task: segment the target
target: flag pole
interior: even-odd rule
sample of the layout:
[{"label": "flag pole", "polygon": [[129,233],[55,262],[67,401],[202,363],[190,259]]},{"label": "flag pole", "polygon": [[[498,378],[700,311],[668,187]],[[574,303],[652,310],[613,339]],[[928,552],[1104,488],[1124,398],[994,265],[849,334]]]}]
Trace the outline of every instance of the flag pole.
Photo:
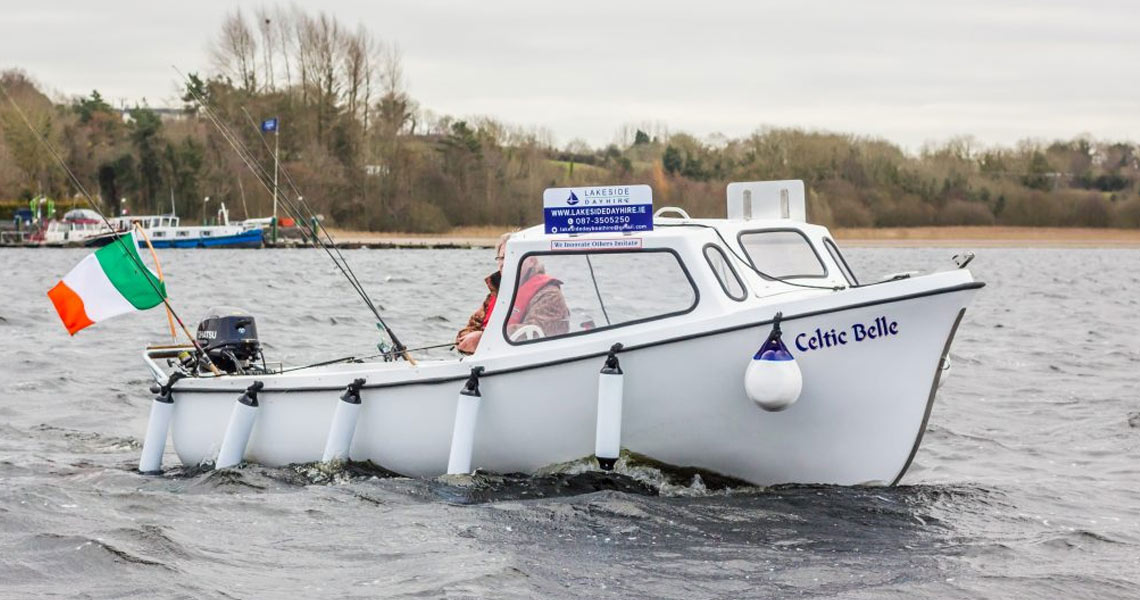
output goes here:
[{"label": "flag pole", "polygon": [[[158,257],[148,235],[138,222],[134,222],[135,227],[139,232],[143,238],[151,254],[156,266],[157,275],[160,282],[164,282],[164,277]],[[168,320],[172,342],[176,340],[176,332],[174,319],[169,306],[164,303]]]},{"label": "flag pole", "polygon": [[276,116],[274,119],[274,136],[275,140],[274,147],[274,169],[273,212],[272,242],[276,245],[278,237],[278,183],[279,161],[279,120]]},{"label": "flag pole", "polygon": [[[83,195],[91,209],[98,213],[108,230],[114,231],[100,204],[96,202],[50,142],[33,126],[25,113],[11,96],[4,85],[0,85],[0,93],[8,102],[37,141],[49,154],[67,175],[70,180],[77,190]],[[166,297],[149,278],[145,279],[159,296],[164,304],[187,335],[196,351],[204,357],[211,371],[216,375],[223,375],[194,337],[190,335],[183,321],[174,310]],[[137,254],[137,247],[132,258],[140,268],[145,268]],[[120,237],[111,243],[118,243],[125,244]]]},{"label": "flag pole", "polygon": [[[217,367],[209,356],[190,332],[182,320],[175,315],[168,299],[164,294],[160,294],[164,305],[166,309],[171,328],[172,340],[176,337],[173,321],[176,319],[183,332],[190,341],[191,345],[205,358],[207,366],[214,375],[219,376],[223,374]],[[138,222],[133,225],[140,231],[147,246],[150,251],[155,262],[159,281],[163,283],[163,277],[160,264],[156,253],[148,237]]]}]

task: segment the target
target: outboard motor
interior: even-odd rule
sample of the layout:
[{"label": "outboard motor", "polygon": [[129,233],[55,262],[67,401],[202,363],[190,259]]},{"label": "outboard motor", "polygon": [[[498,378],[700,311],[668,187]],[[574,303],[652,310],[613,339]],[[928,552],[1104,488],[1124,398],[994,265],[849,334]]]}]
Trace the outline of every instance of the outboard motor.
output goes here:
[{"label": "outboard motor", "polygon": [[244,310],[228,307],[217,307],[208,311],[207,316],[199,323],[195,337],[211,361],[221,370],[231,374],[241,374],[249,370],[253,361],[262,354],[254,318]]}]

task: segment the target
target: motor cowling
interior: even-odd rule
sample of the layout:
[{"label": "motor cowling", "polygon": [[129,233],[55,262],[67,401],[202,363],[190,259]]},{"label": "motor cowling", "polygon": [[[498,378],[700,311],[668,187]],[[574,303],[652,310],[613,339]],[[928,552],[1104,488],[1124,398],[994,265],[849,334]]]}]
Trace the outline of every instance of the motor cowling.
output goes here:
[{"label": "motor cowling", "polygon": [[228,373],[242,373],[249,369],[252,362],[262,354],[254,317],[243,310],[229,307],[216,307],[208,311],[206,317],[199,323],[195,337],[198,343],[214,365]]}]

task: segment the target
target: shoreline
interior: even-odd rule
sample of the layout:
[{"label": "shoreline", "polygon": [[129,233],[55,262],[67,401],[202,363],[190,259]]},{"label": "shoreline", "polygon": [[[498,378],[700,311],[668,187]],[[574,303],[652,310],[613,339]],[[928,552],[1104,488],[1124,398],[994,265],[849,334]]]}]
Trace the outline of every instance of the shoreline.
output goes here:
[{"label": "shoreline", "polygon": [[[848,247],[947,248],[1105,248],[1140,249],[1140,230],[1134,229],[980,226],[949,226],[943,227],[869,228],[835,228],[830,231],[840,244]],[[480,226],[459,228],[445,233],[374,232],[333,229],[328,230],[340,249],[483,249],[496,247],[500,233],[514,230],[509,227]],[[298,239],[286,239],[278,246],[285,249],[309,247]],[[24,248],[35,247],[82,247],[78,246],[50,246],[15,243],[0,243],[0,247]]]}]

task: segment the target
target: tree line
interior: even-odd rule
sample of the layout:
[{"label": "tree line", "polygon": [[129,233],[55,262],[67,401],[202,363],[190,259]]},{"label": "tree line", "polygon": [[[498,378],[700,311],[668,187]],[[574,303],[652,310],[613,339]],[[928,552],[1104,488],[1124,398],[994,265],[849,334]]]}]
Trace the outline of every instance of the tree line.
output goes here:
[{"label": "tree line", "polygon": [[[802,178],[809,191],[809,218],[826,225],[856,227],[943,225],[994,225],[1140,227],[1140,150],[1135,143],[1078,138],[1048,142],[1027,140],[1008,148],[985,146],[966,136],[910,153],[883,139],[791,128],[765,128],[740,138],[672,133],[662,124],[628,125],[618,132],[613,143],[599,149],[576,140],[559,148],[548,131],[515,127],[488,117],[456,118],[423,108],[407,93],[400,52],[360,26],[351,29],[326,13],[311,14],[295,7],[234,12],[225,19],[213,42],[210,70],[186,76],[182,106],[174,110],[112,107],[96,90],[82,98],[50,99],[29,76],[17,70],[0,74],[0,83],[23,109],[35,130],[55,146],[86,189],[97,195],[107,211],[141,213],[174,211],[192,221],[224,201],[234,217],[269,215],[272,196],[208,117],[214,114],[255,160],[271,171],[276,141],[282,166],[310,206],[333,226],[381,231],[438,232],[469,225],[523,226],[541,221],[541,190],[554,186],[649,182],[658,205],[680,205],[696,216],[723,216],[726,182]],[[25,201],[40,194],[54,197],[60,206],[83,205],[71,183],[9,105],[0,110],[0,200]],[[259,131],[258,122],[276,116],[280,125],[276,140]],[[295,195],[283,177],[281,192]]]}]

